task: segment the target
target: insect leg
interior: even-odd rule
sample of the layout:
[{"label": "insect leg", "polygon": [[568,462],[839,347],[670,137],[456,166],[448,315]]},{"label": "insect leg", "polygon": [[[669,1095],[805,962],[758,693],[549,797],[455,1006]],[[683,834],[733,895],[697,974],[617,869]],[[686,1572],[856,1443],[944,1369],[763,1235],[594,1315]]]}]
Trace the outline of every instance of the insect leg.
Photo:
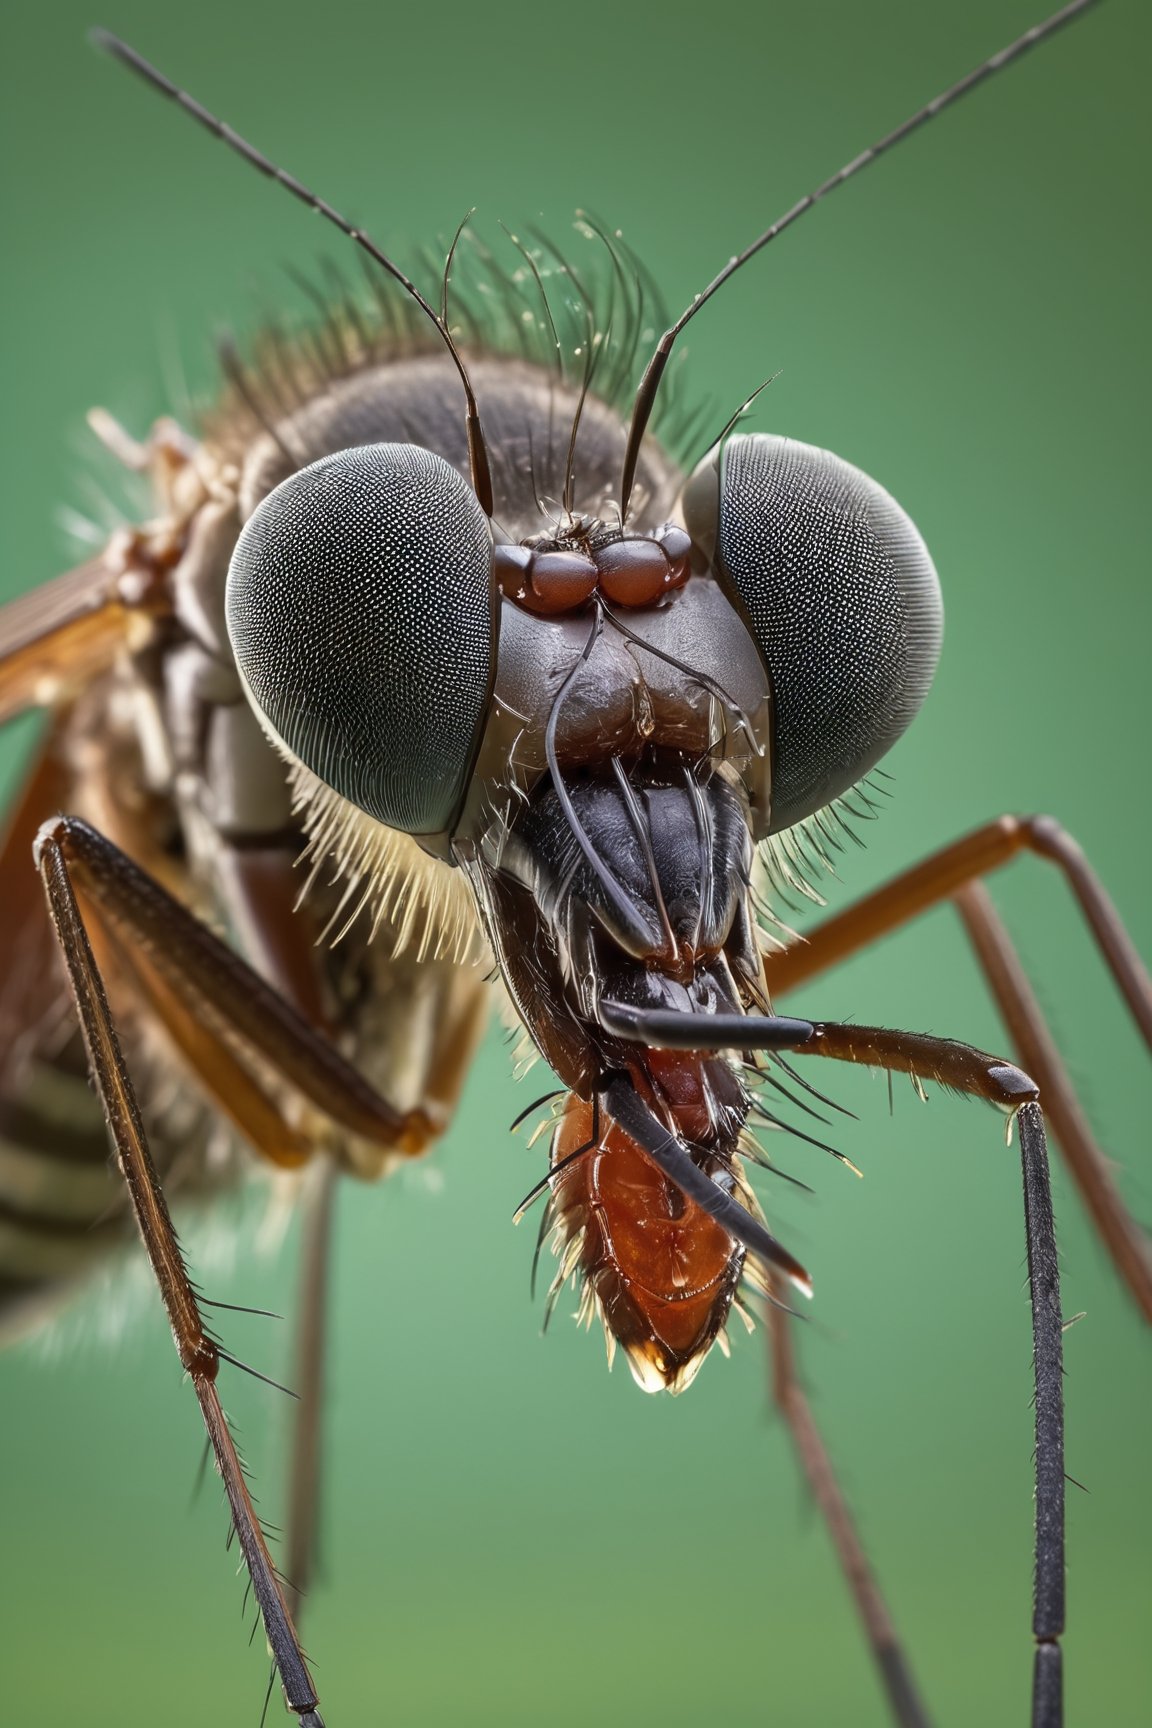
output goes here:
[{"label": "insect leg", "polygon": [[955,894],[956,904],[982,969],[1023,1066],[1038,1082],[1048,1118],[1083,1202],[1115,1266],[1148,1319],[1152,1320],[1152,1243],[1120,1198],[1108,1159],[1097,1144],[1014,946],[983,885],[975,881]]},{"label": "insect leg", "polygon": [[[203,1329],[146,1145],[115,1035],[90,935],[107,947],[116,970],[164,1029],[205,1095],[236,1123],[257,1152],[276,1163],[299,1164],[327,1142],[334,1152],[355,1142],[402,1156],[420,1152],[448,1118],[461,1068],[477,1032],[474,1008],[457,1001],[444,1035],[452,1047],[429,1051],[423,1107],[397,1111],[274,989],[105,837],[78,820],[61,817],[43,825],[35,849],[70,972],[89,1051],[142,1232],[169,1310],[182,1360],[206,1364],[193,1377],[239,1528],[248,1508],[247,1493],[214,1388],[218,1348]],[[300,1354],[303,1396],[292,1464],[290,1548],[294,1584],[301,1587],[311,1567],[319,1461],[318,1383],[321,1375],[325,1229],[320,1216],[305,1267]],[[281,1581],[275,1575],[253,1513],[241,1536],[289,1703],[309,1711],[310,1687]],[[292,1097],[305,1110],[302,1126],[289,1108]]]},{"label": "insect leg", "polygon": [[[797,1055],[814,1055],[912,1075],[986,1100],[1004,1109],[1019,1127],[1033,1327],[1036,1499],[1033,1632],[1035,1639],[1032,1728],[1062,1728],[1062,1661],[1059,1641],[1064,1625],[1064,1518],[1062,1320],[1044,1124],[1036,1082],[1014,1065],[965,1044],[935,1036],[872,1027],[761,1016],[675,1014],[629,1009],[602,1001],[601,1013],[616,1034],[659,1047],[792,1049]],[[695,1199],[769,1269],[779,1264],[805,1290],[778,1244],[714,1183],[715,1195],[704,1194],[701,1176],[674,1135],[664,1128],[623,1076],[610,1077],[600,1093],[606,1109],[688,1197]]]},{"label": "insect leg", "polygon": [[60,843],[51,835],[40,837],[38,862],[52,918],[73,991],[91,1067],[144,1244],[157,1279],[182,1365],[191,1378],[229,1503],[232,1518],[289,1708],[298,1714],[301,1728],[322,1728],[315,1693],[218,1394],[219,1347],[206,1331],[156,1172],[100,976]]},{"label": "insect leg", "polygon": [[831,1536],[862,1621],[887,1694],[894,1722],[901,1728],[928,1728],[930,1721],[873,1570],[869,1562],[799,1376],[791,1332],[791,1319],[783,1306],[768,1305],[768,1323],[774,1398],[790,1429],[797,1456]]},{"label": "insect leg", "polygon": [[296,1344],[292,1384],[298,1399],[293,1413],[287,1518],[286,1575],[294,1618],[298,1624],[315,1566],[319,1538],[324,1372],[328,1285],[337,1167],[333,1158],[320,1158],[303,1203],[300,1288],[296,1324]]},{"label": "insect leg", "polygon": [[1094,938],[1147,1043],[1152,1049],[1152,982],[1108,894],[1073,837],[1051,817],[1003,815],[950,844],[814,928],[803,941],[767,958],[766,966],[770,987],[783,992],[809,979],[952,896],[967,883],[999,869],[1025,850],[1054,862],[1077,899]]},{"label": "insect leg", "polygon": [[1152,1045],[1152,983],[1110,899],[1073,838],[1050,818],[1004,816],[950,845],[816,927],[804,941],[765,959],[766,976],[772,992],[786,991],[862,949],[942,901],[954,899],[987,982],[1025,1069],[1035,1077],[1044,1098],[1046,1113],[1084,1203],[1117,1270],[1146,1318],[1152,1321],[1152,1244],[1124,1205],[1106,1157],[1094,1137],[1022,967],[986,892],[974,885],[1025,849],[1056,863],[1075,894],[1099,948],[1146,1040]]},{"label": "insect leg", "polygon": [[876,1028],[817,1022],[812,1039],[796,1046],[797,1054],[813,1054],[911,1074],[984,1098],[1013,1113],[1019,1131],[1032,1317],[1035,1394],[1035,1554],[1033,1594],[1033,1633],[1036,1643],[1033,1672],[1032,1728],[1060,1728],[1063,1720],[1061,1636],[1064,1628],[1064,1507],[1062,1317],[1044,1121],[1036,1085],[1023,1071],[983,1052],[947,1039]]},{"label": "insect leg", "polygon": [[770,1232],[766,1226],[700,1168],[674,1132],[670,1132],[642,1099],[628,1076],[610,1074],[597,1095],[608,1116],[653,1160],[675,1186],[749,1250],[770,1271],[777,1268],[806,1296],[813,1294],[810,1280],[804,1268]]},{"label": "insect leg", "polygon": [[[231,949],[104,836],[76,818],[60,817],[45,825],[37,842],[41,859],[53,855],[86,906],[116,941],[117,958],[148,981],[149,994],[162,1015],[173,1015],[169,1028],[190,1058],[202,1086],[232,1113],[228,1088],[218,1088],[212,1064],[230,1065],[233,1073],[259,1071],[297,1095],[326,1121],[349,1134],[409,1156],[421,1152],[445,1124],[432,1109],[397,1110],[271,987]],[[275,1157],[270,1144],[255,1135],[256,1149]],[[300,1153],[293,1148],[286,1162],[300,1162]],[[175,1009],[179,1009],[183,1025],[177,1031]]]}]

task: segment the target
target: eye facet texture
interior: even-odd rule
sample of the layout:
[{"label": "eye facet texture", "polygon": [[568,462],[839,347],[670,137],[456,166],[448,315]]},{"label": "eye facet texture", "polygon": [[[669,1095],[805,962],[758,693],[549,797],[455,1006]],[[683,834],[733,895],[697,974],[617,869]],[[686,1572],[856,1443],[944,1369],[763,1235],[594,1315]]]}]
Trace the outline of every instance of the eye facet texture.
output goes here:
[{"label": "eye facet texture", "polygon": [[[916,527],[894,499],[866,474],[829,452],[775,435],[733,436],[720,453],[717,522],[687,523],[704,545],[714,538],[716,575],[742,605],[772,680],[774,720],[771,830],[778,833],[846,791],[877,763],[915,715],[928,689],[939,656],[943,609],[935,569]],[[698,501],[706,496],[694,477],[690,490]]]},{"label": "eye facet texture", "polygon": [[380,444],[339,451],[288,477],[261,502],[244,528],[231,561],[227,592],[227,625],[237,661],[252,697],[274,732],[309,769],[342,796],[387,825],[416,835],[448,829],[466,789],[494,678],[496,618],[489,524],[468,484],[440,457],[410,444]]}]

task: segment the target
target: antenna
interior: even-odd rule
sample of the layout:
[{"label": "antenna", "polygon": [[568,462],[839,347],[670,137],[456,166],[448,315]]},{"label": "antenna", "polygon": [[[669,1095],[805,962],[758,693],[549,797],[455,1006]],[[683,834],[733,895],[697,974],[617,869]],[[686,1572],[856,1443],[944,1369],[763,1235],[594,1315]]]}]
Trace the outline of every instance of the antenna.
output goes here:
[{"label": "antenna", "polygon": [[742,252],[732,258],[662,336],[646,368],[636,395],[625,453],[621,486],[621,520],[626,520],[641,443],[651,415],[659,385],[676,338],[696,314],[729,279],[771,241],[810,210],[818,202],[988,78],[1084,12],[1096,0],[1074,0],[976,68],[895,129],[836,172],[770,226]]},{"label": "antenna", "polygon": [[475,395],[461,356],[444,319],[436,312],[404,272],[360,229],[286,171],[280,168],[231,128],[167,78],[125,42],[104,29],[96,28],[89,35],[94,46],[108,53],[172,101],[259,172],[283,186],[289,193],[333,224],[397,281],[434,325],[445,344],[459,374],[466,396],[466,425],[471,485],[486,516],[493,514],[493,495],[489,462]]}]

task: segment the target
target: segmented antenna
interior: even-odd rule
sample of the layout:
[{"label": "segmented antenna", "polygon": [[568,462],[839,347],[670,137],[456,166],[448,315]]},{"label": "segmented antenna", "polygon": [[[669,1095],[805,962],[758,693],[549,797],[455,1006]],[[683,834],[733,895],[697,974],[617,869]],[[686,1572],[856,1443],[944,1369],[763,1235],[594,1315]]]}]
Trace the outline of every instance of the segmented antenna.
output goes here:
[{"label": "segmented antenna", "polygon": [[1097,0],[1071,0],[1068,5],[987,60],[867,150],[861,153],[801,200],[726,265],[665,332],[645,370],[637,392],[625,453],[621,486],[621,520],[626,519],[641,444],[671,350],[680,332],[723,285],[764,247],[830,193],[963,96],[1083,12]]},{"label": "segmented antenna", "polygon": [[93,45],[107,52],[171,100],[264,176],[278,182],[292,195],[333,224],[394,278],[427,316],[443,340],[459,374],[466,395],[466,426],[471,484],[483,511],[490,517],[493,512],[493,495],[489,462],[476,399],[465,365],[443,316],[437,313],[403,271],[362,231],[329,204],[272,161],[165,76],[125,42],[100,27],[89,32]]},{"label": "segmented antenna", "polygon": [[449,329],[449,292],[452,269],[460,242],[475,211],[474,207],[467,212],[458,225],[446,257],[442,277],[440,322],[445,329]]}]

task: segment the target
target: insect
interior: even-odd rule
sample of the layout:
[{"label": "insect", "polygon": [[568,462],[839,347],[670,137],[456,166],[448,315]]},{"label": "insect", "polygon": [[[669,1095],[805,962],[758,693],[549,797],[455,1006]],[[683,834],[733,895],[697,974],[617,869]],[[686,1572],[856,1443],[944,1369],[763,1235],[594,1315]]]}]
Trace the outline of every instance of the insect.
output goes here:
[{"label": "insect", "polygon": [[[989,1154],[978,1153],[974,1147],[976,1147],[976,1135],[979,1132],[972,1125],[971,1120],[964,1124],[967,1131],[967,1138],[964,1143],[964,1153],[961,1154],[966,1159],[979,1158],[979,1156],[991,1156],[991,1150]],[[938,1009],[929,1009],[929,1016],[931,1016],[931,1023],[943,1023],[943,1012]],[[869,1176],[873,1181],[876,1177],[876,1159],[870,1157],[869,1162]],[[900,1020],[908,1020],[908,1014],[902,1013],[899,1014],[893,1013],[890,1018],[900,1018]],[[1010,1241],[1017,1242],[1016,1225],[1016,1220],[1012,1220],[1012,1225],[1014,1225],[1014,1233],[1010,1237]],[[941,839],[946,831],[952,831],[952,823],[948,823],[948,828],[944,829],[941,823]],[[989,1035],[983,1041],[995,1045],[995,1039]],[[948,1025],[952,1028],[953,1023],[952,1014],[948,1014]],[[982,804],[979,808],[979,814],[983,814],[986,809],[986,805]],[[940,1114],[937,1110],[933,1112],[933,1123]],[[905,852],[905,857],[915,854],[910,849],[910,852]],[[760,1465],[756,1465],[756,1469],[760,1469]],[[1015,1266],[1017,1261],[1012,1261]],[[705,1443],[702,1438],[700,1443]],[[850,140],[850,142],[855,142],[855,140]],[[960,1030],[965,1030],[965,1028],[960,1028]],[[966,1114],[971,1116],[971,1112]],[[855,1195],[852,1200],[855,1201]],[[830,438],[828,442],[832,442]]]}]

